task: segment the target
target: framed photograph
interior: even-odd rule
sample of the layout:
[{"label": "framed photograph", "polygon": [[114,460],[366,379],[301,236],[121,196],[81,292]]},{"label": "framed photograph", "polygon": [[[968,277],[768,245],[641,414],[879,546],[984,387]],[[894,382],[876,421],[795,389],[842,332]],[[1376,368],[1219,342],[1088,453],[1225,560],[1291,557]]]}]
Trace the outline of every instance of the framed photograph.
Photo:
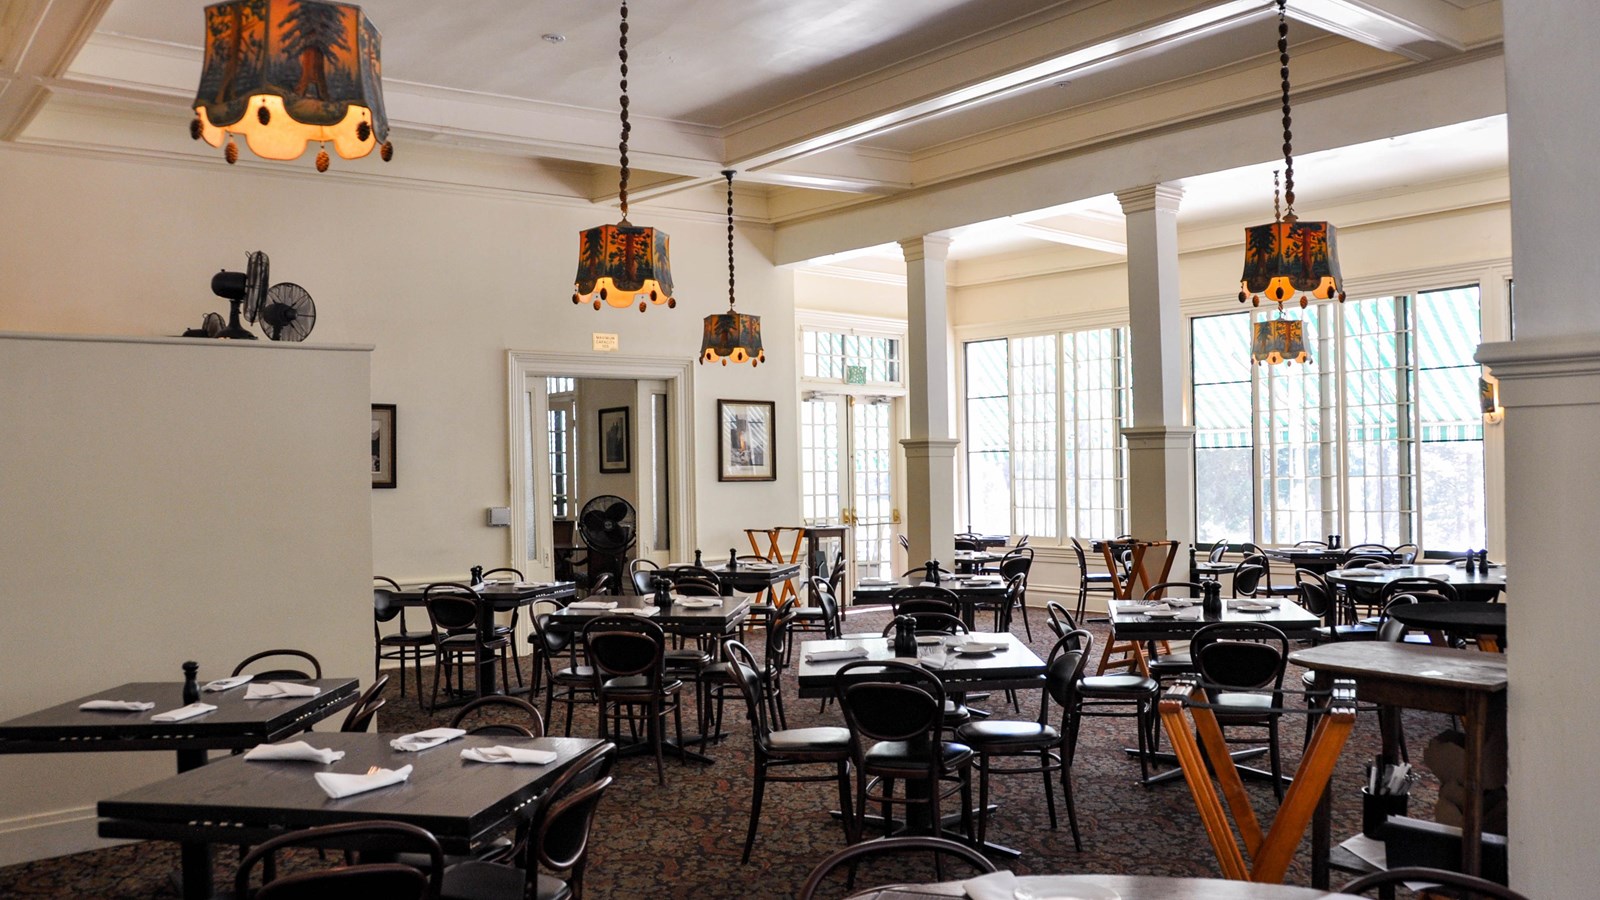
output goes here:
[{"label": "framed photograph", "polygon": [[772,481],[776,480],[775,447],[773,439],[775,404],[769,401],[718,400],[718,447],[719,481]]},{"label": "framed photograph", "polygon": [[629,407],[599,409],[598,416],[599,430],[597,443],[599,450],[599,472],[604,473],[629,473],[631,469]]},{"label": "framed photograph", "polygon": [[396,488],[396,406],[392,404],[372,404],[371,449],[372,488]]}]

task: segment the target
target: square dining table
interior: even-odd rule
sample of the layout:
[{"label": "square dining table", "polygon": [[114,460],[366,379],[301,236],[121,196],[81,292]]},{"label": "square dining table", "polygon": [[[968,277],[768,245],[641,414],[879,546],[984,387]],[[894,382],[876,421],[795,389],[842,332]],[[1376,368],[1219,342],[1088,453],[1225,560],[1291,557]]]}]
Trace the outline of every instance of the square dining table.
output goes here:
[{"label": "square dining table", "polygon": [[[495,614],[507,612],[545,599],[563,603],[571,601],[576,596],[576,585],[571,581],[533,582],[494,581],[477,585],[474,590],[480,600],[478,629],[486,638],[492,634]],[[486,657],[477,662],[475,683],[480,697],[503,693],[493,659]],[[394,601],[402,606],[425,607],[426,586],[411,586],[394,593]]]},{"label": "square dining table", "polygon": [[[1007,633],[974,632],[970,637],[987,642],[1003,642],[1005,646],[995,652],[967,655],[948,650],[942,654],[933,650],[937,663],[929,667],[949,693],[960,693],[1037,688],[1042,687],[1046,663],[1018,637]],[[802,645],[796,678],[800,697],[826,697],[834,694],[837,671],[848,663],[864,660],[883,660],[895,658],[889,639],[880,635],[839,639],[807,641]],[[856,649],[866,652],[864,657],[813,662],[812,653]],[[930,654],[928,647],[919,645],[919,660]]]},{"label": "square dining table", "polygon": [[[538,796],[575,758],[599,742],[589,738],[468,736],[419,752],[395,751],[388,742],[398,735],[369,733],[318,733],[308,743],[346,752],[342,760],[327,765],[292,761],[251,761],[235,756],[99,802],[99,833],[102,837],[177,841],[202,850],[196,859],[185,853],[182,893],[186,900],[200,900],[212,896],[212,869],[209,850],[211,844],[256,844],[286,831],[372,819],[409,823],[434,833],[446,853],[465,854],[475,852],[527,814]],[[364,773],[371,765],[391,769],[414,766],[407,782],[332,800],[314,781],[315,772]],[[497,745],[522,746],[555,751],[559,757],[549,765],[485,764],[461,759],[462,748]]]},{"label": "square dining table", "polygon": [[[1007,583],[999,575],[959,575],[942,579],[935,586],[950,590],[956,597],[958,615],[969,629],[975,628],[976,610],[986,606],[992,607],[1004,601]],[[854,592],[855,603],[890,603],[892,593],[903,587],[934,584],[920,578],[920,572],[903,581],[894,581],[882,579],[865,580],[855,585]]]}]

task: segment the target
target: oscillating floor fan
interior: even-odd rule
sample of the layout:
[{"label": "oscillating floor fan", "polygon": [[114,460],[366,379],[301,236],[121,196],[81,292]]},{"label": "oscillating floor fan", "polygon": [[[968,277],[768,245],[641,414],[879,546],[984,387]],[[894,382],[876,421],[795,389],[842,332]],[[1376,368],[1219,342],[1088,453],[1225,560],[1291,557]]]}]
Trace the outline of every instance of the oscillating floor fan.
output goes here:
[{"label": "oscillating floor fan", "polygon": [[629,552],[637,539],[636,512],[633,506],[622,498],[612,495],[599,495],[584,504],[577,521],[577,528],[587,548],[588,571],[591,585],[604,573],[610,573],[613,584],[621,584]]}]

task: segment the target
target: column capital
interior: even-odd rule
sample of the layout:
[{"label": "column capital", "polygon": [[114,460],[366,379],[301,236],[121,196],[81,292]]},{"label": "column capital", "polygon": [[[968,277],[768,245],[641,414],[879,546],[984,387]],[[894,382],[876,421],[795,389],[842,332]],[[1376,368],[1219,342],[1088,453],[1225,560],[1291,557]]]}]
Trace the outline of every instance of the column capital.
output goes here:
[{"label": "column capital", "polygon": [[953,438],[908,438],[899,440],[908,458],[954,458],[961,441]]},{"label": "column capital", "polygon": [[1141,448],[1192,450],[1195,445],[1197,429],[1193,426],[1177,426],[1158,425],[1154,426],[1137,426],[1121,428],[1120,432],[1128,442],[1130,449]]},{"label": "column capital", "polygon": [[1489,367],[1500,383],[1500,400],[1506,408],[1533,406],[1585,406],[1600,403],[1600,335],[1576,334],[1557,337],[1536,337],[1481,344],[1475,356],[1477,361]]},{"label": "column capital", "polygon": [[909,263],[927,260],[928,261],[942,262],[947,261],[952,240],[949,236],[935,234],[903,239],[899,241],[905,261]]},{"label": "column capital", "polygon": [[1155,210],[1160,211],[1176,212],[1184,192],[1181,187],[1164,183],[1140,186],[1116,192],[1116,196],[1125,215],[1133,213]]}]

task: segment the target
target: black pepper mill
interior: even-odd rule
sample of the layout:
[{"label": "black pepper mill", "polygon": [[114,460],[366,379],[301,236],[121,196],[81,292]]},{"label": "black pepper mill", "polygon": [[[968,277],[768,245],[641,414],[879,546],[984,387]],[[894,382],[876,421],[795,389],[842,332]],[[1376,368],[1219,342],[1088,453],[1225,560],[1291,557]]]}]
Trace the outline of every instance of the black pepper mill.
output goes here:
[{"label": "black pepper mill", "polygon": [[925,563],[925,580],[934,585],[938,585],[940,580],[939,573],[939,563],[935,560],[930,560]]},{"label": "black pepper mill", "polygon": [[729,554],[728,569],[729,574],[732,575],[737,569],[737,552],[735,548],[730,548]]},{"label": "black pepper mill", "polygon": [[189,705],[200,701],[200,690],[197,680],[198,663],[194,661],[185,661],[182,666],[185,677],[182,693],[182,698],[184,705]]},{"label": "black pepper mill", "polygon": [[654,603],[660,610],[665,611],[671,608],[673,600],[671,589],[673,584],[669,579],[662,577],[654,578],[652,582],[654,590]]},{"label": "black pepper mill", "polygon": [[917,657],[916,628],[915,619],[908,615],[896,617],[893,623],[894,627],[893,651],[896,657]]},{"label": "black pepper mill", "polygon": [[1223,611],[1223,604],[1220,594],[1220,581],[1210,580],[1201,583],[1202,591],[1202,611],[1205,617],[1221,619]]},{"label": "black pepper mill", "polygon": [[470,571],[470,586],[475,587],[482,583],[484,570],[482,566],[473,566]]},{"label": "black pepper mill", "polygon": [[697,548],[694,553],[694,566],[703,568],[702,551]]}]

